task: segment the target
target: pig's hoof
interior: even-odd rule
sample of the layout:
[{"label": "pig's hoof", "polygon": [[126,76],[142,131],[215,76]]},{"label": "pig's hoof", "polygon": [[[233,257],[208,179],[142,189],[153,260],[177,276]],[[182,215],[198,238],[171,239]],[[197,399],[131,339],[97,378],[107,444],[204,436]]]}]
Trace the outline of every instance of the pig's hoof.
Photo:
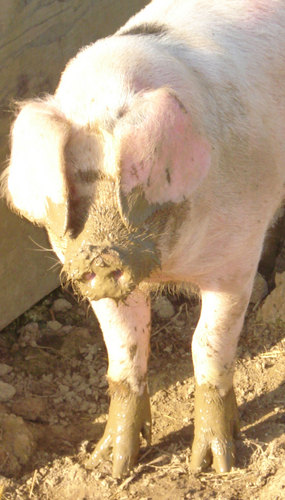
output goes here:
[{"label": "pig's hoof", "polygon": [[234,392],[232,388],[223,398],[214,386],[204,384],[196,387],[195,400],[195,434],[192,449],[191,468],[195,471],[201,471],[208,467],[212,464],[213,468],[219,473],[229,472],[234,464],[235,454],[234,436],[236,435],[239,429],[239,424],[237,406]]},{"label": "pig's hoof", "polygon": [[140,432],[150,445],[151,440],[151,420],[149,396],[146,387],[142,395],[131,392],[128,387],[117,384],[110,384],[111,394],[111,399],[108,420],[103,437],[100,440],[85,465],[88,468],[93,468],[97,466],[99,462],[111,456],[113,464],[112,472],[113,478],[121,478],[129,473],[135,464],[138,456],[140,444]]}]

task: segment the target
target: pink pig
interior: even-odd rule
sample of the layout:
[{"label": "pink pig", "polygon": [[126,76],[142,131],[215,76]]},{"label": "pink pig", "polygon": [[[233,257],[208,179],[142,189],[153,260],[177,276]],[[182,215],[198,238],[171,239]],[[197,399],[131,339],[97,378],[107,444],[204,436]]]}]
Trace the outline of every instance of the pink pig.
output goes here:
[{"label": "pink pig", "polygon": [[239,426],[233,383],[235,352],[267,229],[285,194],[285,6],[283,0],[154,0],[114,35],[82,49],[67,65],[54,95],[23,103],[12,129],[11,161],[2,179],[3,190],[12,208],[35,223],[46,227],[53,247],[74,287],[89,299],[101,325],[108,351],[111,404],[105,432],[88,462],[90,468],[113,451],[113,477],[121,477],[129,472],[138,457],[140,432],[150,443],[151,423],[147,379],[150,327],[150,290],[158,284],[174,284],[188,288],[193,283],[201,289],[202,309],[192,345],[196,384],[195,407],[195,435],[192,454],[192,468],[199,471],[212,464],[218,472],[230,471],[234,461],[234,436]]}]

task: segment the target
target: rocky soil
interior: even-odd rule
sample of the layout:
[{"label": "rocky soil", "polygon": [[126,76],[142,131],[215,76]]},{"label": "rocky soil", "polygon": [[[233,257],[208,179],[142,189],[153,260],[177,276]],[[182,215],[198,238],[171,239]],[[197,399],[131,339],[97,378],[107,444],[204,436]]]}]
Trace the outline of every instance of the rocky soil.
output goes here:
[{"label": "rocky soil", "polygon": [[121,499],[215,499],[225,500],[249,499],[275,500],[285,498],[285,274],[280,272],[276,280],[277,287],[264,299],[267,289],[266,282],[259,278],[240,341],[236,366],[235,385],[241,420],[241,430],[237,445],[237,464],[230,474],[217,474],[212,471],[195,475],[190,470],[189,465],[193,435],[193,406],[194,383],[190,347],[190,342],[199,314],[199,300],[196,296],[190,300],[183,297],[153,297],[152,347],[149,374],[153,423],[153,447],[145,448],[143,441],[138,465],[129,477],[121,481],[110,478],[111,463],[106,462],[92,472],[84,469],[84,460],[103,432],[108,406],[106,374],[107,366],[107,355],[97,321],[85,303],[78,304],[68,291],[57,290],[3,330],[0,336],[1,365],[0,372],[0,500],[16,499],[62,500]]}]

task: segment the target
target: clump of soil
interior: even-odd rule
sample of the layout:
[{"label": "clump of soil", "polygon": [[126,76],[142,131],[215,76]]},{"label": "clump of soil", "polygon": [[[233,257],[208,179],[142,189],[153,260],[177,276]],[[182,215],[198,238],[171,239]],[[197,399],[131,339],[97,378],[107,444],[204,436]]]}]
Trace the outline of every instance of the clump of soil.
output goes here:
[{"label": "clump of soil", "polygon": [[0,379],[7,386],[0,403],[0,424],[2,431],[0,438],[0,495],[1,499],[77,500],[106,499],[205,499],[214,498],[226,500],[249,499],[285,499],[285,351],[284,324],[281,320],[267,325],[258,315],[258,307],[252,305],[245,324],[239,346],[236,366],[235,385],[241,420],[241,431],[237,444],[237,465],[230,474],[205,473],[194,475],[189,466],[193,433],[194,383],[190,346],[200,307],[198,299],[172,298],[154,299],[154,307],[149,372],[153,425],[153,445],[145,449],[143,441],[138,465],[128,478],[118,482],[110,477],[111,465],[108,460],[93,471],[84,469],[84,458],[102,434],[106,420],[108,404],[106,373],[107,369],[107,355],[98,324],[93,314],[84,303],[78,304],[68,292],[57,290],[4,330],[0,336]]}]

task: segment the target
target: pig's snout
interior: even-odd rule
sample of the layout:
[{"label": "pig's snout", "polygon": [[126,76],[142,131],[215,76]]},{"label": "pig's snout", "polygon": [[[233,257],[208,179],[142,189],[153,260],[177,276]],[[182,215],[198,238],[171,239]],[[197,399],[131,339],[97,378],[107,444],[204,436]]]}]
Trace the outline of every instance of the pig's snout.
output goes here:
[{"label": "pig's snout", "polygon": [[101,249],[93,246],[90,249],[92,257],[89,261],[88,269],[73,280],[75,287],[79,289],[82,294],[93,300],[98,300],[102,298],[124,299],[135,287],[130,270],[123,260],[119,253],[116,249],[108,248]]}]

